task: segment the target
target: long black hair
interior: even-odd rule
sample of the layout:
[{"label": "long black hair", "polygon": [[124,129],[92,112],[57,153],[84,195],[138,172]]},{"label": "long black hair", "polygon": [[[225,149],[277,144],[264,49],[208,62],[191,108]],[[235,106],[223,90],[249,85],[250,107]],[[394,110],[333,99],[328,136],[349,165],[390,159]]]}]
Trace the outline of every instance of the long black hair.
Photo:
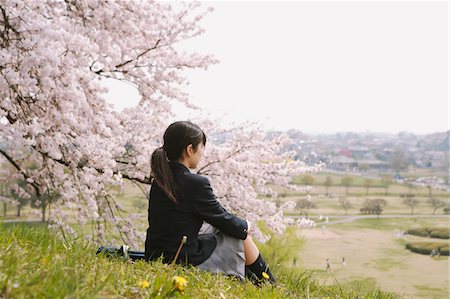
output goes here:
[{"label": "long black hair", "polygon": [[191,143],[195,151],[200,143],[206,144],[206,135],[197,125],[189,121],[179,121],[171,124],[166,130],[164,134],[164,145],[153,152],[151,158],[151,176],[157,184],[173,202],[177,203],[175,188],[175,184],[168,161],[174,162],[178,161],[181,157],[184,150]]}]

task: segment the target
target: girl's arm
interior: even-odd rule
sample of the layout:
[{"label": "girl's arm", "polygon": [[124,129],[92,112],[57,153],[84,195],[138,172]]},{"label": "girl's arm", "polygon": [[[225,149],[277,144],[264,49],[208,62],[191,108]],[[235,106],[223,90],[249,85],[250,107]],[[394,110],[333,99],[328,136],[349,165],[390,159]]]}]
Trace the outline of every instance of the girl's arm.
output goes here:
[{"label": "girl's arm", "polygon": [[207,178],[199,176],[199,183],[195,191],[193,204],[194,212],[202,219],[226,234],[244,240],[246,239],[249,227],[247,221],[240,218],[230,213],[223,208],[217,200],[210,185],[209,181]]}]

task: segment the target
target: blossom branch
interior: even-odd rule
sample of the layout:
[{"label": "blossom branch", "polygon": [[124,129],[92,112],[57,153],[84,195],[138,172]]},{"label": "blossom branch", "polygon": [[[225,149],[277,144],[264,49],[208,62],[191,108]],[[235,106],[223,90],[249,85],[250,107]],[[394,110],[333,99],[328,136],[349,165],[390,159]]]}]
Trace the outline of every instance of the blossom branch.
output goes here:
[{"label": "blossom branch", "polygon": [[17,171],[23,175],[28,184],[31,184],[35,191],[37,196],[39,197],[41,196],[39,184],[34,181],[21,167],[17,162],[15,162],[13,158],[2,149],[0,149],[0,153],[15,167]]}]

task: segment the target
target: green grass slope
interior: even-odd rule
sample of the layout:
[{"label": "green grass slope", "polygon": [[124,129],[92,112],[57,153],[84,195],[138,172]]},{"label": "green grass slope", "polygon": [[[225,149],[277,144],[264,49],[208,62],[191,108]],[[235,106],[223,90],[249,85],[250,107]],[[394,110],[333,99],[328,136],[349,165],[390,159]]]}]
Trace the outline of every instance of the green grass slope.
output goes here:
[{"label": "green grass slope", "polygon": [[[376,290],[364,290],[355,285],[345,285],[321,286],[314,278],[312,272],[301,272],[274,266],[274,270],[279,282],[275,287],[268,284],[258,287],[250,283],[220,275],[215,275],[190,267],[171,266],[157,262],[148,263],[143,261],[133,263],[118,259],[114,259],[95,255],[96,247],[80,239],[67,240],[57,237],[42,226],[20,224],[16,225],[0,223],[0,298],[168,298],[172,297],[189,298],[350,298],[396,298],[395,295]],[[174,281],[174,277],[178,277],[178,284]],[[187,286],[183,286],[184,278],[187,282]]]}]

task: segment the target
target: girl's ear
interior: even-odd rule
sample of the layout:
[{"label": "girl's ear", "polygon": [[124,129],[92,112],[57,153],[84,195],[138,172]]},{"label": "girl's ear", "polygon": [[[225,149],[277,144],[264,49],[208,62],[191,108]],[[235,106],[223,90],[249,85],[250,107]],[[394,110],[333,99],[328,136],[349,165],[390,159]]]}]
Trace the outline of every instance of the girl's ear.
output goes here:
[{"label": "girl's ear", "polygon": [[194,153],[194,149],[192,144],[189,144],[186,148],[186,152],[188,157],[192,156]]}]

